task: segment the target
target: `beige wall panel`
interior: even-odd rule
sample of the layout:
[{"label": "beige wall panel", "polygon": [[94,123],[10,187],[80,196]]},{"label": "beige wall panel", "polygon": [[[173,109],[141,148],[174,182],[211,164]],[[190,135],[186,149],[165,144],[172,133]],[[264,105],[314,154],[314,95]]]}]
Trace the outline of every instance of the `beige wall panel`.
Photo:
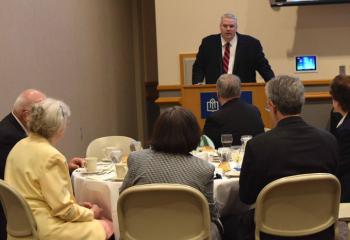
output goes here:
[{"label": "beige wall panel", "polygon": [[54,0],[50,1],[34,0],[1,0],[0,17],[0,71],[1,87],[0,118],[4,117],[10,110],[12,104],[18,93],[24,89],[31,87],[40,89],[50,96],[64,100],[71,108],[72,114],[66,135],[59,147],[68,157],[85,155],[86,146],[92,139],[107,135],[125,135],[136,138],[137,134],[135,88],[133,65],[132,26],[132,10],[131,1],[125,0]]}]

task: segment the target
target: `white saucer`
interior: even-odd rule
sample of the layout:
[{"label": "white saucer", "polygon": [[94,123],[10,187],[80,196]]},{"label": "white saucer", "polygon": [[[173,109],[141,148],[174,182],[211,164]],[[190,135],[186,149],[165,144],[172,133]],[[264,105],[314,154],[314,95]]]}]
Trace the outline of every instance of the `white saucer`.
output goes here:
[{"label": "white saucer", "polygon": [[123,178],[114,177],[106,180],[109,181],[121,182],[125,179]]},{"label": "white saucer", "polygon": [[77,171],[82,174],[96,174],[102,172],[101,170],[91,171],[88,172],[85,168],[79,168]]},{"label": "white saucer", "polygon": [[229,171],[224,173],[225,176],[229,178],[235,177],[239,177],[240,175],[240,171],[232,170]]},{"label": "white saucer", "polygon": [[108,158],[102,158],[101,161],[104,162],[112,162],[112,160]]}]

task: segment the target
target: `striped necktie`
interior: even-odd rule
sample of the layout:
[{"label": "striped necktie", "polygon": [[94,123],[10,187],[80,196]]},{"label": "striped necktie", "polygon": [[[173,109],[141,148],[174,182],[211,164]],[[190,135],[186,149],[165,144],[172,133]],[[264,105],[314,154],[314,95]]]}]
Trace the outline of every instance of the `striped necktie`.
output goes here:
[{"label": "striped necktie", "polygon": [[223,72],[226,73],[228,72],[228,69],[230,57],[230,44],[228,41],[225,45],[225,48],[223,60]]}]

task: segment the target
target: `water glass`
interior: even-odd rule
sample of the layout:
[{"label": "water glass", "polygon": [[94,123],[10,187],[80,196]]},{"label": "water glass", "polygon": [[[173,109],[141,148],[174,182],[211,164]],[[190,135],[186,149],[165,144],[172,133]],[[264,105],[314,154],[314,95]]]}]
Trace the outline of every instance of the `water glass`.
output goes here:
[{"label": "water glass", "polygon": [[252,136],[250,135],[242,135],[240,140],[241,140],[242,145],[242,149],[243,153],[245,152],[245,148],[247,143],[251,138],[252,140]]},{"label": "water glass", "polygon": [[232,134],[221,134],[221,142],[223,147],[230,147],[232,146],[233,138]]},{"label": "water glass", "polygon": [[218,149],[218,154],[221,162],[228,161],[232,160],[231,159],[231,149],[227,147],[223,147]]}]

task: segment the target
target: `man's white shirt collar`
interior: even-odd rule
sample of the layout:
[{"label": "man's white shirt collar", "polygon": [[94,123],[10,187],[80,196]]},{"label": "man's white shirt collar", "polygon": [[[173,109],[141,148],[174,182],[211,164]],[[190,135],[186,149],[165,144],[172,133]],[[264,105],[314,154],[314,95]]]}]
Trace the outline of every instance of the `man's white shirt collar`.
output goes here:
[{"label": "man's white shirt collar", "polygon": [[11,113],[16,120],[28,136],[29,133],[28,131],[21,122],[12,111]]},{"label": "man's white shirt collar", "polygon": [[337,125],[337,127],[335,128],[337,128],[342,124],[346,117],[348,113],[346,113],[342,118]]},{"label": "man's white shirt collar", "polygon": [[[236,45],[238,37],[236,33],[234,37],[230,42],[229,41],[231,47]],[[225,39],[224,41],[224,39],[220,34],[221,39],[222,47],[225,47],[226,43],[227,43]]]}]

